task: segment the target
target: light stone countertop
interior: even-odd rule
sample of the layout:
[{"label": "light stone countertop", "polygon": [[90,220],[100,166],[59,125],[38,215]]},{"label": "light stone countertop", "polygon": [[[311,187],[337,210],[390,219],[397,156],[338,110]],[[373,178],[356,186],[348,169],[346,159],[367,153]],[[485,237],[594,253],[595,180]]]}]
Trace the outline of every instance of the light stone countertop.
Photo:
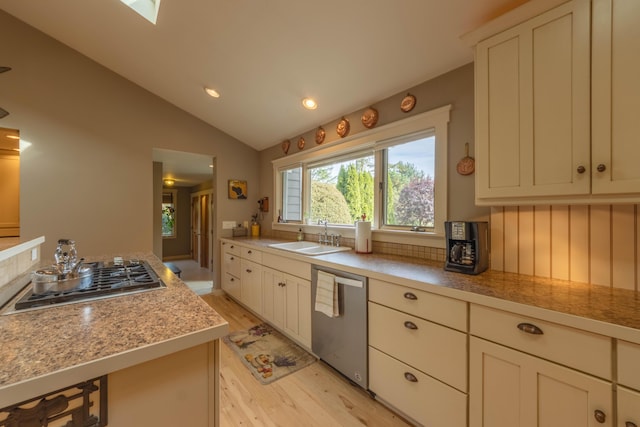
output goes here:
[{"label": "light stone countertop", "polygon": [[[228,323],[214,310],[180,280],[152,253],[120,254],[126,259],[136,258],[147,261],[167,287],[139,293],[98,300],[82,302],[0,316],[0,408],[58,389],[223,337],[228,331]],[[88,257],[87,262],[113,260],[112,256]]]},{"label": "light stone countertop", "polygon": [[269,252],[319,265],[357,274],[486,306],[515,312],[519,314],[562,324],[640,344],[640,296],[638,292],[582,283],[501,272],[487,271],[478,275],[470,275],[445,271],[443,263],[389,255],[371,254],[357,254],[353,251],[335,253],[317,256],[306,256],[271,248],[267,245],[283,241],[266,238],[250,238],[223,239],[246,245],[252,245]]}]

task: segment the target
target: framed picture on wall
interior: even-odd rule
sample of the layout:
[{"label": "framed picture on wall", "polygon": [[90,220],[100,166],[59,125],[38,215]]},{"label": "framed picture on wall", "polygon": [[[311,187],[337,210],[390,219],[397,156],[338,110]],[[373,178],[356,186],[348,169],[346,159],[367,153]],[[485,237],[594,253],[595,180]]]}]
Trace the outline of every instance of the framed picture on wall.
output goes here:
[{"label": "framed picture on wall", "polygon": [[243,180],[228,180],[228,199],[247,199],[247,182]]}]

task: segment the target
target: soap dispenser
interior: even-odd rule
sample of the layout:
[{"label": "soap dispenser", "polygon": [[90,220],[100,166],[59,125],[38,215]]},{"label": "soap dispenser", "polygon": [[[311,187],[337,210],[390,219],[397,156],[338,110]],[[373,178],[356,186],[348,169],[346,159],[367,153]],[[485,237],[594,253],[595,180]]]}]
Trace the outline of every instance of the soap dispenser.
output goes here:
[{"label": "soap dispenser", "polygon": [[299,230],[297,236],[297,240],[299,241],[303,241],[304,239],[304,234],[302,228],[299,228]]}]

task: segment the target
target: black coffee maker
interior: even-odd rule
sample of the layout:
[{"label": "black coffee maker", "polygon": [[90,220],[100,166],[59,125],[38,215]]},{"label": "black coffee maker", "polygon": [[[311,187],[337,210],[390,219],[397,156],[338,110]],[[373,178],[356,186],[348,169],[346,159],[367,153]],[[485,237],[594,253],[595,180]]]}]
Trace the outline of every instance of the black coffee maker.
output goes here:
[{"label": "black coffee maker", "polygon": [[489,251],[488,244],[488,222],[483,222],[445,221],[446,253],[445,270],[469,274],[478,274],[486,270],[488,266]]}]

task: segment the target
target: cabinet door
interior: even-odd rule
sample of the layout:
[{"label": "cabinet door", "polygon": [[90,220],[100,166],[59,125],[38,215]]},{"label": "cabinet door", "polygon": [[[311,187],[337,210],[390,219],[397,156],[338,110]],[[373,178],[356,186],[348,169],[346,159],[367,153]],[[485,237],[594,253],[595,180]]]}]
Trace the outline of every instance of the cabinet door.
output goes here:
[{"label": "cabinet door", "polygon": [[263,267],[263,278],[262,283],[263,297],[263,307],[262,314],[266,320],[271,322],[276,326],[280,328],[284,328],[285,307],[285,285],[284,273],[278,271],[267,267]]},{"label": "cabinet door", "polygon": [[640,3],[636,0],[593,0],[593,44],[592,59],[593,63],[592,142],[593,193],[638,193],[640,189],[640,170],[636,161],[640,152],[638,137],[640,133],[640,121],[637,116],[640,109],[640,57],[638,53],[640,49]]},{"label": "cabinet door", "polygon": [[311,347],[311,286],[310,281],[286,274],[285,277],[286,302],[285,323],[285,331],[298,339],[303,344],[308,347]]},{"label": "cabinet door", "polygon": [[618,387],[617,396],[618,418],[617,427],[640,427],[640,393],[622,387]]},{"label": "cabinet door", "polygon": [[261,314],[262,306],[262,266],[254,262],[243,259],[241,261],[241,301],[257,314]]},{"label": "cabinet door", "polygon": [[532,427],[536,426],[553,427],[601,427],[612,426],[612,384],[543,360],[472,336],[470,342],[470,427]]},{"label": "cabinet door", "polygon": [[590,182],[588,170],[590,155],[590,55],[590,3],[585,0],[573,0],[479,43],[476,47],[476,194],[478,204],[488,204],[492,198],[522,198],[532,196],[577,195],[590,193]]}]

